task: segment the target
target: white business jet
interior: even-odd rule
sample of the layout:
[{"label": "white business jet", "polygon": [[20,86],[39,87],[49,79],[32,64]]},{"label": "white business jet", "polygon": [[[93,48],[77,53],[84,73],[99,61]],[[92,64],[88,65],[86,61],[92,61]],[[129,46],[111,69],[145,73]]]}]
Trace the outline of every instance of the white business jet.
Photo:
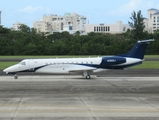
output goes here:
[{"label": "white business jet", "polygon": [[111,69],[122,69],[137,65],[141,64],[143,60],[148,44],[152,41],[155,41],[152,39],[148,39],[150,40],[145,40],[137,41],[137,42],[134,46],[128,53],[114,56],[106,56],[94,58],[78,58],[52,59],[25,59],[23,60],[19,63],[15,65],[9,67],[3,70],[6,74],[15,74],[14,78],[16,79],[18,78],[17,73],[24,72],[46,73],[57,74],[70,74],[75,72],[77,73],[81,73],[86,79],[90,79],[90,74],[93,73],[100,72]]}]

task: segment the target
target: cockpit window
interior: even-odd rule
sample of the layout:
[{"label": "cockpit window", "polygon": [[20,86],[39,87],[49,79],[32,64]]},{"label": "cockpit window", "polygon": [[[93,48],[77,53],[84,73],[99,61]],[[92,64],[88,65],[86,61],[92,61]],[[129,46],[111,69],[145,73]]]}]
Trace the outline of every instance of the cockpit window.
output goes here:
[{"label": "cockpit window", "polygon": [[25,62],[22,62],[21,65],[25,65]]},{"label": "cockpit window", "polygon": [[25,65],[27,64],[23,61],[21,62],[17,63],[21,65]]}]

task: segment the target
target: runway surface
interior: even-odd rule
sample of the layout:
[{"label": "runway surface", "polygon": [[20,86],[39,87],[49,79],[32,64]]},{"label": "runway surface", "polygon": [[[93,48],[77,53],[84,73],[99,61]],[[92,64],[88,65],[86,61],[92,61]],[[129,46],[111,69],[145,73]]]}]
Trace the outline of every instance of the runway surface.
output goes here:
[{"label": "runway surface", "polygon": [[59,75],[61,76],[53,75],[49,75],[45,76],[41,75],[32,76],[19,76],[19,79],[15,80],[12,76],[0,76],[0,120],[159,120],[159,77],[100,77],[92,76],[92,79],[88,80],[83,78],[79,75]]}]

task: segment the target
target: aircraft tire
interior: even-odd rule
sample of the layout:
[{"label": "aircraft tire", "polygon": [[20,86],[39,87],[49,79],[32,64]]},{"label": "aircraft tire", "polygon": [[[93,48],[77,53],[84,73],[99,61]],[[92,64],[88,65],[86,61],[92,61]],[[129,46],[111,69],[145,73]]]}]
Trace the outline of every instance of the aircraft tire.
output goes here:
[{"label": "aircraft tire", "polygon": [[18,79],[18,76],[14,76],[14,79]]},{"label": "aircraft tire", "polygon": [[87,74],[86,79],[90,79],[91,78],[89,74],[88,76]]}]

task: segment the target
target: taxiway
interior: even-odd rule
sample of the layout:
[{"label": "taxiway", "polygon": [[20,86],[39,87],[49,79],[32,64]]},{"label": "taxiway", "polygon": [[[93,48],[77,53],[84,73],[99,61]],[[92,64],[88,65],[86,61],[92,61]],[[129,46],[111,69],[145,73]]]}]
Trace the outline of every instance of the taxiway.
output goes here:
[{"label": "taxiway", "polygon": [[15,80],[12,76],[0,76],[0,119],[7,120],[58,120],[122,120],[159,120],[159,77],[100,77],[92,76],[91,80],[84,79],[80,76],[76,75],[59,75],[61,76],[53,75],[38,75],[32,76],[19,76],[19,79]]}]

